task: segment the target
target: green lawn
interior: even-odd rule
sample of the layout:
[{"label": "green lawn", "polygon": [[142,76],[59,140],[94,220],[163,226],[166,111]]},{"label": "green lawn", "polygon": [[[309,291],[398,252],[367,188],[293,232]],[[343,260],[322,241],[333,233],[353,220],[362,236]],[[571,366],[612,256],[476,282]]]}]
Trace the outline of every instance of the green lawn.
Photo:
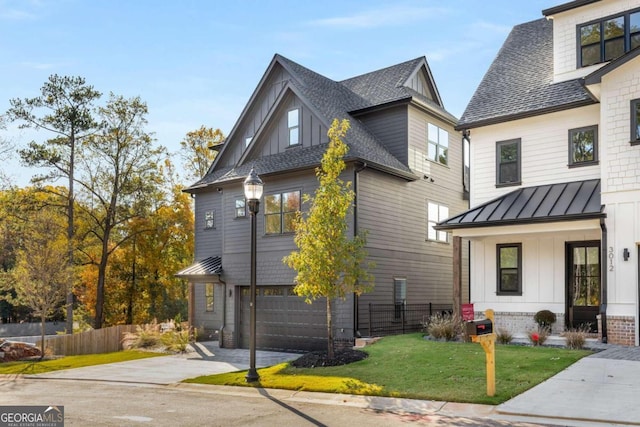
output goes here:
[{"label": "green lawn", "polygon": [[[566,368],[591,352],[584,350],[570,350],[562,348],[496,345],[496,396],[486,397],[485,353],[479,344],[434,342],[423,339],[422,334],[413,334],[387,337],[364,349],[370,356],[362,361],[343,366],[307,369],[292,368],[286,363],[258,370],[261,387],[323,392],[401,397],[441,401],[492,404],[499,404],[525,391]],[[246,386],[245,371],[200,377],[185,382],[207,384]]]},{"label": "green lawn", "polygon": [[103,364],[120,362],[166,355],[162,353],[158,353],[129,350],[124,351],[109,353],[72,356],[68,356],[57,359],[38,361],[18,361],[14,362],[0,363],[0,374],[37,374],[66,369]]}]

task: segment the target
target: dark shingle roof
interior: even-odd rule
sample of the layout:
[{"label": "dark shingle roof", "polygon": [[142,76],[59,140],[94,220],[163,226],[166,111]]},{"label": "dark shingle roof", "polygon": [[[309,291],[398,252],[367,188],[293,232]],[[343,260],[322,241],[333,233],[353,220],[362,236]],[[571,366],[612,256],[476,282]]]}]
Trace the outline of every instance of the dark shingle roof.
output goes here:
[{"label": "dark shingle roof", "polygon": [[222,271],[222,263],[221,258],[216,256],[217,257],[209,257],[193,264],[181,270],[174,275],[177,277],[186,278],[198,276],[206,276],[219,275]]},{"label": "dark shingle roof", "polygon": [[574,220],[596,218],[603,216],[600,197],[600,179],[552,184],[521,188],[506,194],[446,220],[437,225],[435,228],[444,230],[479,227],[511,225]]},{"label": "dark shingle roof", "polygon": [[[371,166],[411,179],[416,178],[408,166],[393,156],[375,136],[356,118],[350,115],[351,112],[400,100],[410,101],[414,99],[429,105],[440,114],[455,122],[456,118],[447,113],[441,106],[403,85],[417,68],[426,62],[425,58],[420,58],[340,82],[333,81],[280,55],[275,55],[274,60],[287,70],[292,78],[288,84],[303,100],[311,105],[326,121],[348,119],[351,126],[345,138],[345,142],[350,148],[345,160],[363,160]],[[293,148],[284,152],[251,160],[244,164],[218,169],[214,166],[205,177],[193,185],[187,190],[194,190],[208,185],[243,178],[254,165],[261,175],[270,173],[314,167],[319,165],[326,146]]]},{"label": "dark shingle roof", "polygon": [[512,30],[470,101],[458,124],[457,129],[471,128],[574,107],[596,103],[578,79],[553,83],[553,23],[543,18],[538,20],[516,26]]}]

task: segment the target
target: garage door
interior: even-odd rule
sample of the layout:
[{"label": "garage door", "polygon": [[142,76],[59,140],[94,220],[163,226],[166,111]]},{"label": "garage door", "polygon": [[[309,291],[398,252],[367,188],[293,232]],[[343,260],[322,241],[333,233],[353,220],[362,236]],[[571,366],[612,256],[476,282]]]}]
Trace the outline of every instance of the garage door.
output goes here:
[{"label": "garage door", "polygon": [[[301,351],[303,352],[326,349],[327,344],[326,321],[326,303],[324,299],[318,300],[311,304],[306,304],[302,298],[294,294],[292,286],[276,286],[268,287],[258,286],[256,300],[256,345],[257,349],[270,350]],[[242,287],[240,294],[240,347],[249,348],[250,332],[250,287]]]}]

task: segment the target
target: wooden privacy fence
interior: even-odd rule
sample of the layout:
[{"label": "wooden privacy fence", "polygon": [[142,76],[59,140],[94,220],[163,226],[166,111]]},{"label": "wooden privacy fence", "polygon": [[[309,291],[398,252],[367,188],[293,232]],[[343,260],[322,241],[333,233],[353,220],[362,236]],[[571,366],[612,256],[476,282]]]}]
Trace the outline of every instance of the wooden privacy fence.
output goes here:
[{"label": "wooden privacy fence", "polygon": [[[120,325],[111,327],[88,331],[70,335],[64,335],[45,337],[45,348],[48,348],[54,355],[63,355],[68,356],[73,355],[94,354],[121,351],[123,335],[128,332],[136,332],[137,325]],[[38,340],[37,346],[39,347],[41,340]]]}]

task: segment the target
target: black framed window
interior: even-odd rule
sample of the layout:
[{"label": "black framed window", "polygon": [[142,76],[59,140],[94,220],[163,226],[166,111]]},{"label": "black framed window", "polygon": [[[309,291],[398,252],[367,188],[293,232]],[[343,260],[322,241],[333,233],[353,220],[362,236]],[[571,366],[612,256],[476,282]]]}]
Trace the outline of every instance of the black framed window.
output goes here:
[{"label": "black framed window", "polygon": [[277,234],[292,233],[295,231],[294,226],[294,222],[297,212],[300,211],[301,201],[301,191],[293,191],[274,194],[265,195],[265,234]]},{"label": "black framed window", "polygon": [[287,120],[288,125],[289,145],[291,146],[300,144],[299,136],[300,124],[300,109],[296,109],[288,111]]},{"label": "black framed window", "polygon": [[244,197],[240,197],[235,199],[235,218],[242,218],[246,217],[246,201]]},{"label": "black framed window", "polygon": [[204,224],[204,228],[207,229],[214,229],[215,222],[214,221],[214,212],[215,211],[211,210],[205,212]]},{"label": "black framed window", "polygon": [[630,139],[631,143],[635,145],[640,143],[640,99],[636,99],[631,101],[631,112],[630,110],[631,119],[630,128],[631,128]]},{"label": "black framed window", "polygon": [[447,131],[433,124],[429,123],[427,125],[427,137],[428,141],[427,146],[427,158],[432,161],[437,162],[444,165],[448,165],[448,155],[449,135]]},{"label": "black framed window", "polygon": [[611,16],[584,24],[578,26],[578,67],[584,67],[603,62],[614,60],[640,45],[640,10],[636,9],[625,13]]},{"label": "black framed window", "polygon": [[394,296],[395,318],[397,319],[401,318],[403,308],[406,303],[406,288],[407,282],[406,278],[394,278]]},{"label": "black framed window", "polygon": [[578,166],[594,164],[598,162],[598,128],[596,124],[592,126],[578,128],[569,130],[569,166]]},{"label": "black framed window", "polygon": [[510,244],[497,244],[497,295],[522,295],[522,261],[521,257],[522,251],[522,247],[520,243],[514,243]]},{"label": "black framed window", "polygon": [[517,185],[521,183],[521,139],[512,139],[514,140],[500,141],[496,143],[496,185],[500,186]]}]

